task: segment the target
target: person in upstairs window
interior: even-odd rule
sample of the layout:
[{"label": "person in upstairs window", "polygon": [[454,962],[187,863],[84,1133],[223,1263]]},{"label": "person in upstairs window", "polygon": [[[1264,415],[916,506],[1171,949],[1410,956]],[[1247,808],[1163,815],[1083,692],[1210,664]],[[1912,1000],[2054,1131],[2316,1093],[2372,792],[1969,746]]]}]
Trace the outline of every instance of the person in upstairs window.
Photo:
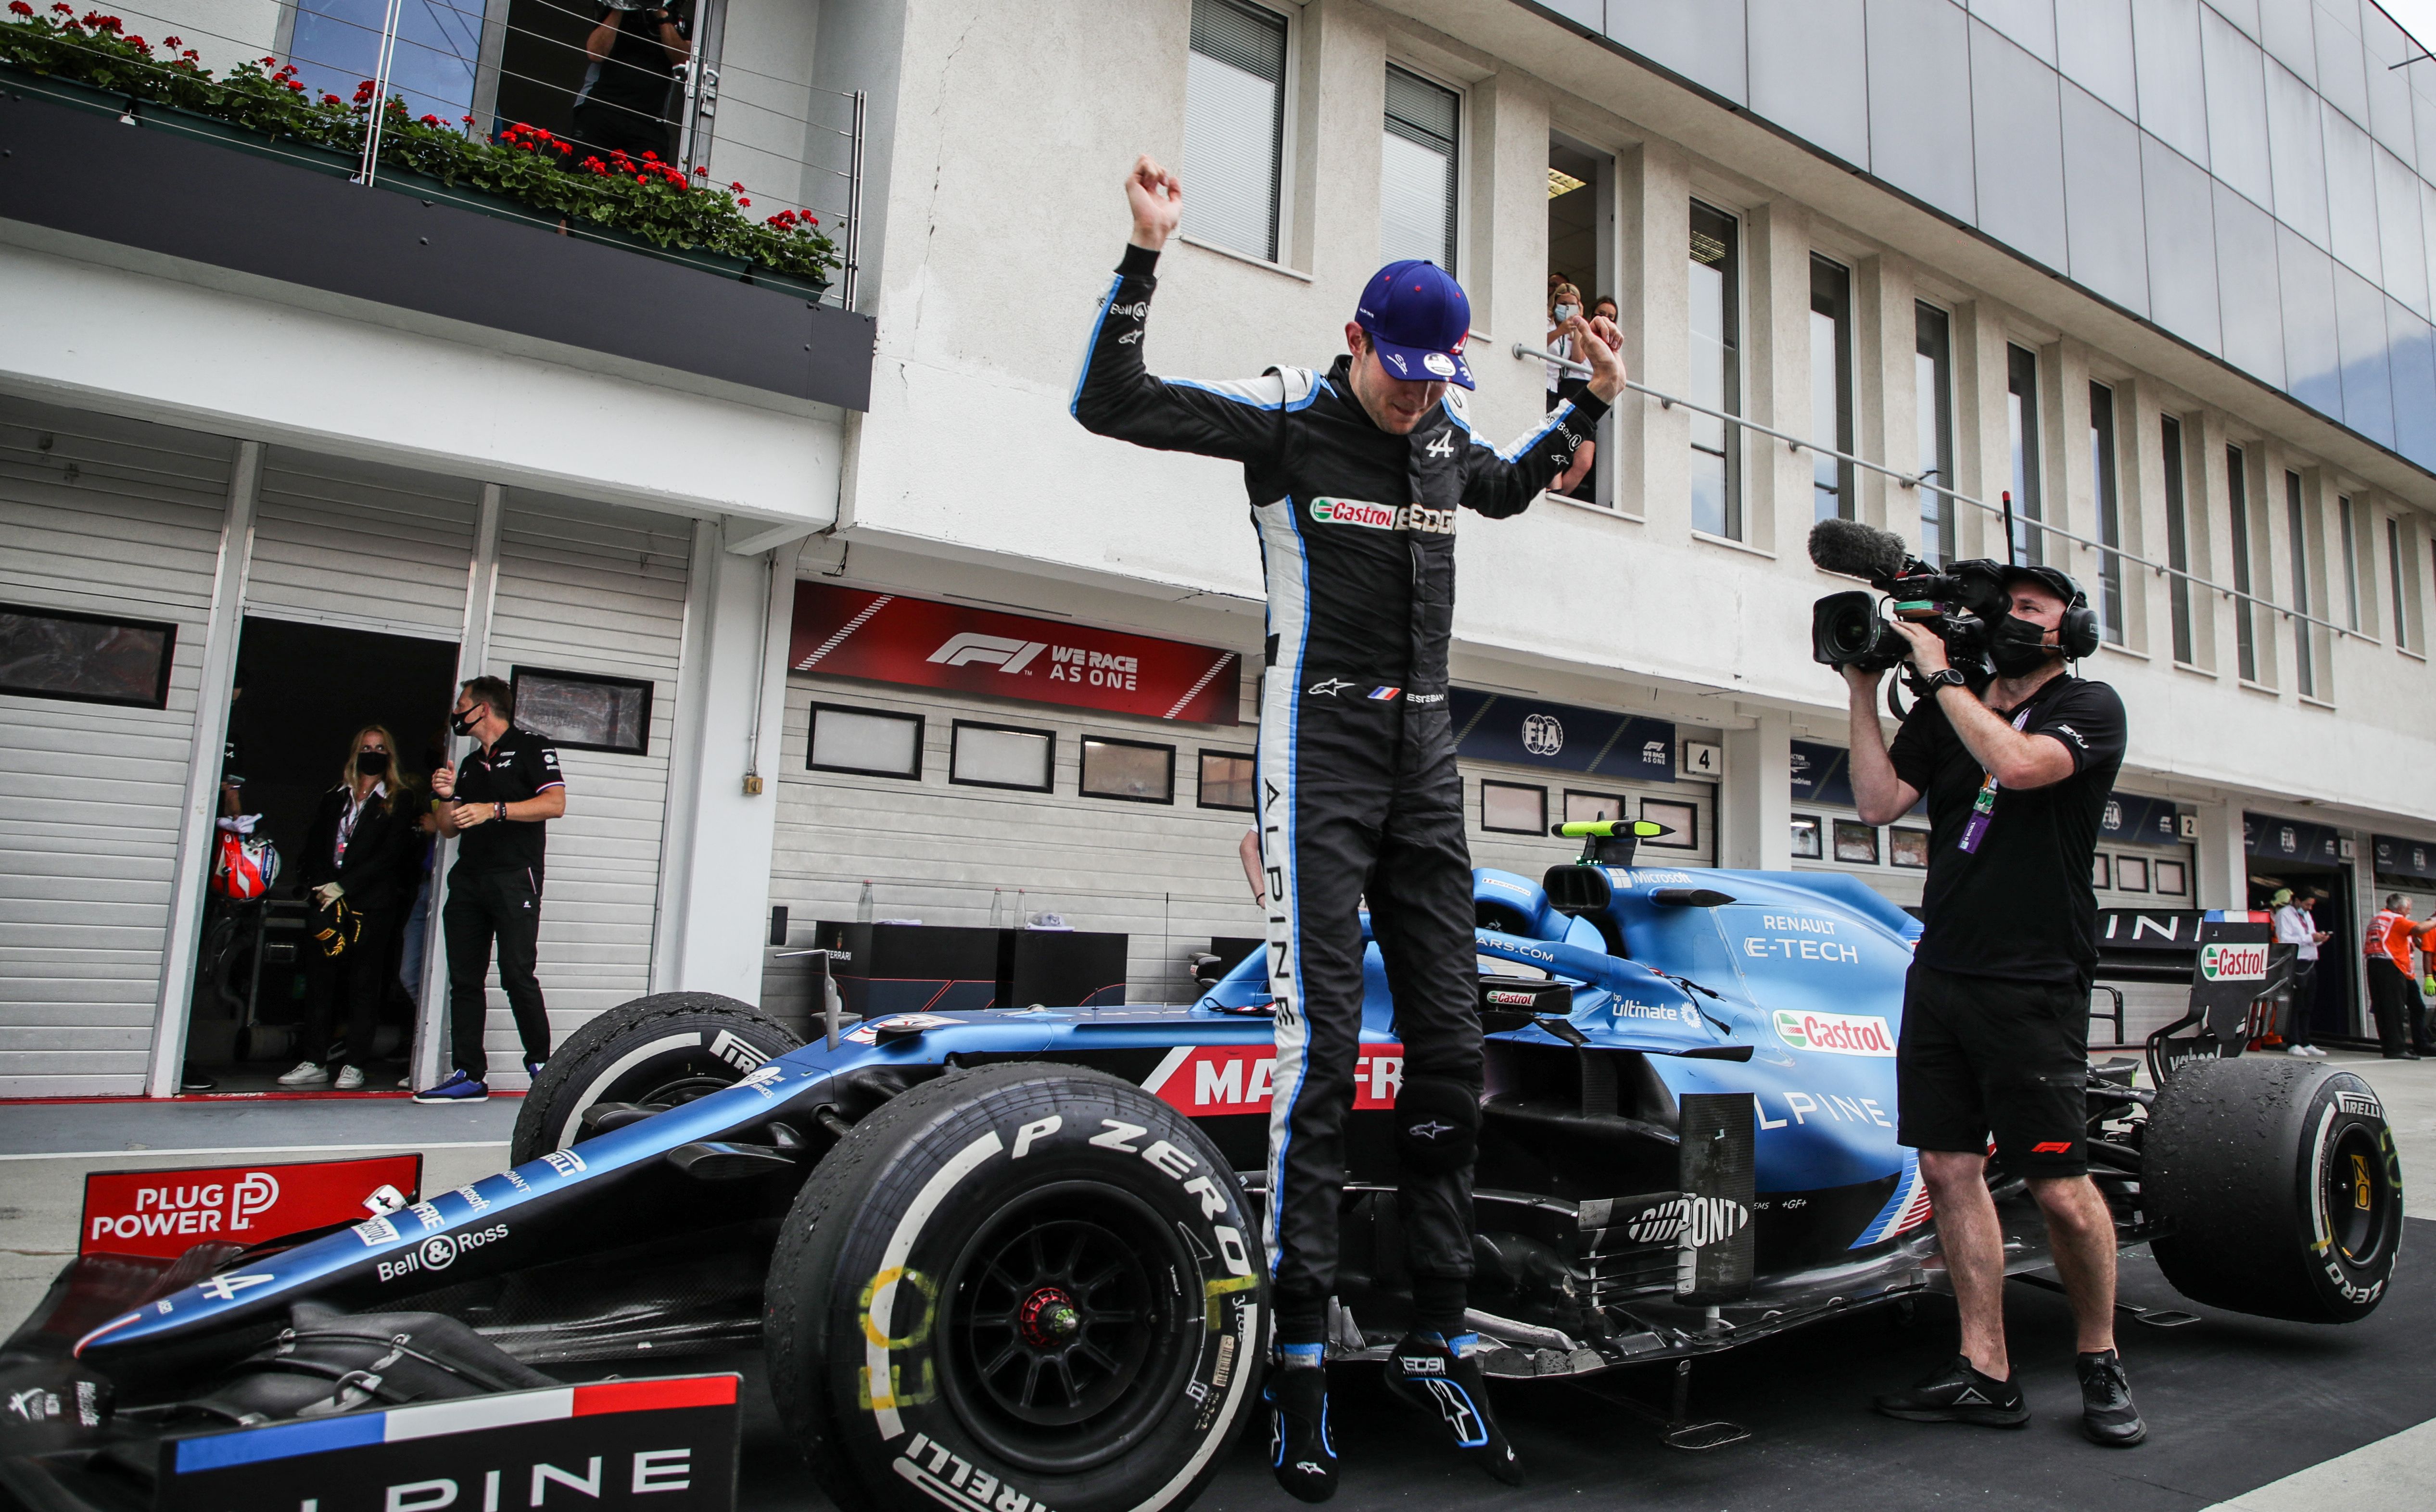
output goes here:
[{"label": "person in upstairs window", "polygon": [[484,1032],[487,1019],[485,982],[496,940],[500,979],[521,1040],[527,1075],[537,1077],[550,1051],[550,1030],[536,970],[547,825],[566,812],[566,789],[557,751],[547,739],[512,724],[512,692],[505,681],[486,675],[464,683],[451,714],[451,731],[479,741],[460,766],[441,765],[430,779],[440,834],[460,838],[459,856],[449,874],[442,921],[449,975],[452,1072],[443,1083],[415,1094],[417,1103],[483,1102],[488,1096]]},{"label": "person in upstairs window", "polygon": [[[1456,517],[1466,508],[1493,518],[1519,513],[1561,474],[1625,380],[1611,346],[1588,340],[1594,374],[1578,401],[1559,402],[1517,444],[1501,451],[1476,434],[1467,415],[1469,299],[1449,273],[1423,260],[1394,262],[1366,281],[1344,334],[1348,350],[1325,372],[1280,366],[1246,382],[1205,383],[1152,377],[1141,354],[1159,252],[1180,223],[1182,185],[1146,155],[1125,178],[1133,235],[1101,301],[1070,410],[1088,430],[1151,447],[1221,458],[1242,466],[1267,582],[1267,663],[1256,765],[1277,1054],[1265,1237],[1277,1297],[1278,1364],[1269,1383],[1280,1486],[1307,1502],[1332,1496],[1338,1481],[1325,1402],[1326,1307],[1336,1284],[1338,1213],[1364,994],[1360,909],[1366,894],[1407,1058],[1396,1110],[1400,1210],[1416,1324],[1387,1364],[1389,1388],[1428,1407],[1492,1475],[1515,1482],[1520,1468],[1489,1411],[1478,1339],[1464,1323],[1472,1254],[1470,1177],[1483,1080],[1470,863],[1447,696]],[[1586,339],[1590,323],[1575,313],[1568,334]]]},{"label": "person in upstairs window", "polygon": [[2009,1364],[2002,1314],[2006,1238],[1986,1180],[1991,1131],[2003,1172],[2025,1179],[2042,1212],[2076,1321],[2084,1434],[2109,1448],[2139,1444],[2147,1429],[2131,1397],[2113,1334],[2116,1255],[2112,1209],[2086,1174],[2087,1001],[2098,952],[2093,863],[2099,822],[2127,747],[2126,713],[2114,688],[2066,672],[2065,658],[2096,647],[2085,597],[2068,576],[2050,567],[2010,566],[2002,579],[2010,610],[1990,633],[1994,677],[1981,686],[1947,663],[1945,645],[1934,632],[1901,617],[1891,621],[1911,644],[1910,662],[1931,685],[1888,749],[1877,715],[1880,672],[1847,667],[1853,791],[1864,823],[1888,825],[1926,796],[1931,833],[1921,936],[1905,986],[1898,1051],[1899,1142],[1916,1148],[1961,1318],[1960,1354],[1913,1387],[1876,1398],[1877,1410],[1901,1419],[2021,1427],[2030,1414]]},{"label": "person in upstairs window", "polygon": [[648,150],[663,161],[673,160],[675,136],[671,104],[677,80],[690,59],[689,12],[680,7],[662,6],[657,0],[606,0],[583,45],[590,61],[571,112],[572,135],[603,156],[616,149],[640,160]]},{"label": "person in upstairs window", "polygon": [[[415,783],[394,766],[394,739],[384,726],[369,724],[354,736],[339,784],[322,796],[305,843],[303,879],[314,907],[314,939],[305,945],[309,980],[308,1058],[278,1079],[291,1088],[330,1084],[335,1064],[337,1090],[365,1088],[379,1010],[387,993],[389,950],[408,903],[409,866],[420,841]],[[345,1040],[332,1037],[343,1000]]]}]

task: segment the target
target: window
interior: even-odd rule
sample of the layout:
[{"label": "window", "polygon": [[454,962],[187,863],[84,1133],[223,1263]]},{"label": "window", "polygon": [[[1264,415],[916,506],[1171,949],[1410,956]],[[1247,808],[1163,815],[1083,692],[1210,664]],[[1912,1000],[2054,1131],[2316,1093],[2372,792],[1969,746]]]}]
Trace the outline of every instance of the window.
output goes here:
[{"label": "window", "polygon": [[2092,870],[2092,886],[2100,890],[2112,887],[2110,859],[2106,853],[2097,853],[2093,856]]},{"label": "window", "polygon": [[177,635],[176,625],[11,605],[0,605],[0,693],[82,702],[165,709]]},{"label": "window", "polygon": [[2123,544],[2117,485],[2114,396],[2110,388],[2094,382],[2090,386],[2090,439],[2097,538],[2100,543],[2097,606],[2103,638],[2114,645],[2126,643],[2122,557],[2116,551]]},{"label": "window", "polygon": [[922,716],[813,704],[808,748],[807,769],[918,780],[921,773],[925,721]]},{"label": "window", "polygon": [[2011,547],[2014,561],[2035,565],[2043,562],[2044,534],[2035,530],[2030,523],[2042,519],[2038,450],[2037,360],[2034,352],[2009,343],[2007,409],[2010,453],[2010,495],[2014,515]]},{"label": "window", "polygon": [[2174,416],[2160,417],[2163,435],[2163,471],[2169,574],[2169,597],[2172,620],[2173,658],[2179,663],[2193,664],[2196,658],[2189,566],[2188,525],[2185,511],[2182,426]]},{"label": "window", "polygon": [[2247,509],[2245,458],[2238,447],[2227,446],[2227,462],[2231,544],[2238,673],[2243,682],[2256,682],[2258,670],[2251,590],[2251,563]]},{"label": "window", "polygon": [[1202,751],[1199,759],[1198,806],[1206,808],[1251,811],[1255,809],[1255,759],[1250,756],[1232,753]]},{"label": "window", "polygon": [[1386,77],[1382,192],[1382,260],[1427,259],[1452,273],[1456,270],[1459,95],[1391,64]]},{"label": "window", "polygon": [[2115,887],[2119,892],[2149,892],[2149,869],[2148,860],[2144,858],[2130,856],[2116,857],[2115,873]]},{"label": "window", "polygon": [[2405,574],[2406,568],[2398,518],[2389,517],[2387,521],[2387,542],[2390,571],[2394,646],[2399,650],[2409,650],[2410,642],[2408,624]]},{"label": "window", "polygon": [[1795,814],[1791,818],[1792,856],[1797,859],[1822,860],[1822,822],[1817,815]]},{"label": "window", "polygon": [[2307,534],[2302,479],[2296,472],[2286,473],[2288,513],[2292,577],[2292,606],[2296,653],[2295,685],[2302,697],[2316,696],[2311,625],[2306,617],[2314,612],[2308,589]]},{"label": "window", "polygon": [[1620,820],[1627,816],[1627,800],[1621,795],[1567,790],[1564,795],[1563,818],[1565,823],[1580,823]]},{"label": "window", "polygon": [[2187,871],[2185,863],[2180,860],[2157,860],[2153,866],[2154,892],[2163,895],[2180,896],[2187,894]]},{"label": "window", "polygon": [[[1946,312],[1922,302],[1916,304],[1916,408],[1919,435],[1918,464],[1923,474],[1944,488],[1954,487],[1954,439],[1952,403],[1950,324]],[[1946,495],[1923,488],[1918,490],[1922,519],[1921,555],[1934,566],[1954,560],[1958,547],[1957,526],[1958,506]]]},{"label": "window", "polygon": [[1546,833],[1545,805],[1546,790],[1541,787],[1483,780],[1481,787],[1481,826],[1486,831],[1539,835]]},{"label": "window", "polygon": [[1082,795],[1147,803],[1173,804],[1174,751],[1168,745],[1086,736],[1082,741],[1078,791]]},{"label": "window", "polygon": [[949,781],[964,785],[1045,792],[1051,791],[1055,739],[1053,733],[958,721],[954,721]]},{"label": "window", "polygon": [[1288,23],[1282,15],[1241,0],[1192,0],[1186,102],[1185,169],[1192,193],[1187,203],[1187,229],[1198,238],[1271,262],[1279,259]]},{"label": "window", "polygon": [[[1849,454],[1853,452],[1852,322],[1850,272],[1844,267],[1815,254],[1811,260],[1811,438]],[[1853,465],[1813,451],[1814,506],[1816,519],[1853,518],[1855,508]]]},{"label": "window", "polygon": [[1697,808],[1694,803],[1644,798],[1641,805],[1641,819],[1658,822],[1668,828],[1669,833],[1646,839],[1642,843],[1650,848],[1695,851],[1699,848]]},{"label": "window", "polygon": [[[1731,217],[1695,201],[1690,215],[1690,398],[1729,414],[1739,414],[1737,227]],[[1739,433],[1731,424],[1697,412],[1690,414],[1692,524],[1698,531],[1737,540],[1743,536],[1739,494]]]},{"label": "window", "polygon": [[1879,860],[1878,833],[1875,827],[1856,821],[1838,818],[1834,823],[1835,843],[1835,859],[1840,861],[1876,865]]},{"label": "window", "polygon": [[1928,830],[1912,827],[1894,827],[1889,832],[1889,860],[1894,867],[1905,869],[1925,869],[1929,862],[1930,834]]},{"label": "window", "polygon": [[2353,633],[2362,630],[2362,621],[2356,513],[2353,498],[2345,495],[2338,495],[2338,525],[2341,561],[2341,578],[2345,602],[2346,625]]},{"label": "window", "polygon": [[514,667],[511,678],[511,697],[515,723],[544,736],[562,748],[646,755],[652,685],[645,681]]}]

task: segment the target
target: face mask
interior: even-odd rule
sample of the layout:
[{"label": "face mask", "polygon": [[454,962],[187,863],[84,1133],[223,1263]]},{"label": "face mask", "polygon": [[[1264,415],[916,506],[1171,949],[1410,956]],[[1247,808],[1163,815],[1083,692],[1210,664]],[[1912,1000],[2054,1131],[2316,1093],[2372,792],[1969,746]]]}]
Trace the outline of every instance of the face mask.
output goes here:
[{"label": "face mask", "polygon": [[2051,658],[2060,655],[2059,648],[2045,643],[2046,628],[2009,613],[1991,633],[1989,655],[1999,676],[2018,677],[2037,669]]},{"label": "face mask", "polygon": [[358,774],[368,776],[379,776],[387,771],[389,763],[389,754],[383,751],[360,751],[356,757],[356,768]]},{"label": "face mask", "polygon": [[450,720],[450,728],[455,736],[465,737],[473,734],[475,725],[480,716],[478,704],[476,709],[461,716],[453,713]]},{"label": "face mask", "polygon": [[1560,304],[1555,306],[1554,312],[1556,322],[1560,324],[1569,321],[1579,314],[1579,305]]}]

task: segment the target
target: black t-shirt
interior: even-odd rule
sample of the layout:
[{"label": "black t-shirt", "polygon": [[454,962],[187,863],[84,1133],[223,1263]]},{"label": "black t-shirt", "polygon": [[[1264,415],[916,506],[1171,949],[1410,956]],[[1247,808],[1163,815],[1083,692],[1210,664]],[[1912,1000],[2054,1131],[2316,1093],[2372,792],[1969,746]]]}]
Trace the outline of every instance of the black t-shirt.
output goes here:
[{"label": "black t-shirt", "polygon": [[[583,97],[592,102],[616,106],[656,119],[666,116],[671,83],[678,70],[660,41],[659,26],[642,11],[618,12],[603,7],[599,22],[618,15],[618,29],[607,58],[599,61],[598,73]],[[681,37],[687,35],[687,18],[671,6],[669,10]]]},{"label": "black t-shirt", "polygon": [[[512,725],[486,754],[478,746],[458,766],[454,792],[468,805],[521,801],[564,785],[557,750],[546,738]],[[537,877],[545,861],[546,822],[492,819],[460,834],[458,866],[473,873],[531,869]]]},{"label": "black t-shirt", "polygon": [[[1895,774],[1925,794],[1932,836],[1917,960],[1934,968],[1958,974],[2059,982],[2087,980],[2097,958],[2097,910],[2092,882],[2093,859],[2100,819],[2125,752],[2128,726],[2120,699],[2110,686],[2063,674],[2032,694],[2026,734],[2045,734],[2060,742],[2074,759],[2074,774],[2044,789],[1997,791],[1988,826],[1975,852],[1960,848],[1986,772],[1955,732],[1936,698],[1923,698],[1890,746]],[[1994,710],[2010,724],[2019,708]]]}]

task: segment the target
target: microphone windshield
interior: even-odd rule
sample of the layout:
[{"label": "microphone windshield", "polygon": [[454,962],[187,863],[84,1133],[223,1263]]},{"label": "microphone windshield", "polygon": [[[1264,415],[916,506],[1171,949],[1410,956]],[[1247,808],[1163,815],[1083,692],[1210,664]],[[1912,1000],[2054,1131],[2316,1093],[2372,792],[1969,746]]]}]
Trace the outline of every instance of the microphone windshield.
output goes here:
[{"label": "microphone windshield", "polygon": [[1808,538],[1808,555],[1815,565],[1827,572],[1869,580],[1899,575],[1909,554],[1902,536],[1847,519],[1830,518],[1816,523]]}]

